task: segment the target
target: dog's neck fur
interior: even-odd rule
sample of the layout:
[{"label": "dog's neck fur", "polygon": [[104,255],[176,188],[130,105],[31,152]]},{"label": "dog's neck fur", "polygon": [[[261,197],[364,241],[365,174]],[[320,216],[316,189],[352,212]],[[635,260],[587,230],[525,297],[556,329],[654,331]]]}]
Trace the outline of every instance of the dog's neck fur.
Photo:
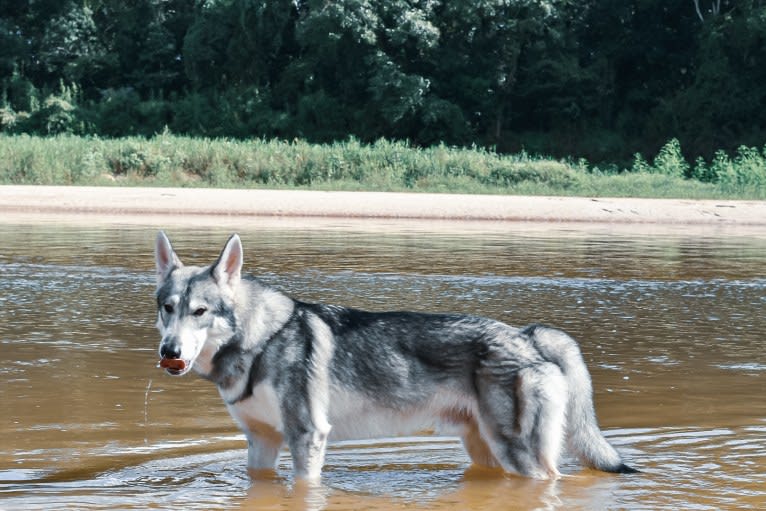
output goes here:
[{"label": "dog's neck fur", "polygon": [[[211,346],[203,350],[195,364],[198,373],[203,377],[215,383],[222,394],[226,394],[227,402],[241,400],[248,389],[234,389],[235,383],[250,382],[258,376],[252,373],[257,370],[257,360],[270,339],[283,328],[294,312],[294,301],[286,295],[251,278],[241,280],[235,292],[234,321],[234,333],[228,338],[207,341]],[[250,373],[249,378],[242,378],[246,373]]]},{"label": "dog's neck fur", "polygon": [[292,315],[294,310],[294,301],[286,295],[264,284],[253,278],[245,278],[240,283],[236,293],[235,315],[237,322],[237,331],[242,333],[242,348],[259,351],[259,346],[269,339],[282,328]]}]

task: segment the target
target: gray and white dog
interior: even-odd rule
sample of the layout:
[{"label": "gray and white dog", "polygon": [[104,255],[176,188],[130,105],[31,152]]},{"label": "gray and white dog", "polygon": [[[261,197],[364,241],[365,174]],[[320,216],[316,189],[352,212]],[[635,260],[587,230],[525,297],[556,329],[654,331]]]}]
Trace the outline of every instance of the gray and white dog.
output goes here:
[{"label": "gray and white dog", "polygon": [[217,385],[220,395],[248,439],[248,467],[254,472],[274,468],[282,445],[290,447],[296,478],[319,479],[328,439],[346,439],[403,434],[429,429],[459,436],[474,463],[540,479],[558,478],[559,457],[565,441],[586,465],[608,472],[634,472],[602,435],[595,418],[590,377],[576,341],[560,330],[539,325],[518,329],[488,318],[456,314],[431,314],[408,312],[370,312],[331,305],[302,303],[242,273],[243,251],[239,236],[231,236],[217,260],[208,267],[183,266],[163,231],[156,239],[157,293],[160,365],[171,375],[183,375],[192,369]]}]

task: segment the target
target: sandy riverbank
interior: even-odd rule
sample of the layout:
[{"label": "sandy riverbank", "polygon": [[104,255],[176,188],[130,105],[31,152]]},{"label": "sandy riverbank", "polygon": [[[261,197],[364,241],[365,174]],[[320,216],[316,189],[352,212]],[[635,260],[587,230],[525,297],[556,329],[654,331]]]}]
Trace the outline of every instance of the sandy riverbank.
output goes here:
[{"label": "sandy riverbank", "polygon": [[550,197],[403,193],[204,189],[188,188],[76,187],[46,186],[0,186],[0,214],[8,219],[21,217],[31,221],[37,216],[75,215],[82,216],[160,217],[164,222],[175,223],[182,221],[227,217],[231,219],[281,218],[412,220],[486,221],[497,222],[580,222],[608,224],[703,225],[766,227],[766,201],[688,200],[614,198]]}]

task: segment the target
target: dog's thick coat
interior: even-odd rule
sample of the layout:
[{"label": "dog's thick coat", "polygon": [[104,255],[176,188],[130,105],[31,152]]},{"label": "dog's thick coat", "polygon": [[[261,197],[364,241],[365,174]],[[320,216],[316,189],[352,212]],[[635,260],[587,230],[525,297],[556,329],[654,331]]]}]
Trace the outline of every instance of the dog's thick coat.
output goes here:
[{"label": "dog's thick coat", "polygon": [[564,439],[586,465],[609,472],[633,472],[599,431],[593,406],[591,381],[576,341],[562,331],[537,324],[521,330],[487,318],[455,314],[429,314],[409,312],[368,312],[349,308],[296,301],[253,278],[241,276],[243,253],[239,236],[232,235],[216,262],[207,267],[183,266],[164,233],[158,233],[156,245],[158,326],[162,338],[159,350],[168,374],[181,375],[192,369],[216,384],[226,406],[248,438],[248,467],[253,470],[273,469],[283,443],[289,446],[297,478],[316,479],[321,474],[327,440],[402,434],[430,428],[459,435],[474,463],[536,478],[558,478],[558,463]]}]

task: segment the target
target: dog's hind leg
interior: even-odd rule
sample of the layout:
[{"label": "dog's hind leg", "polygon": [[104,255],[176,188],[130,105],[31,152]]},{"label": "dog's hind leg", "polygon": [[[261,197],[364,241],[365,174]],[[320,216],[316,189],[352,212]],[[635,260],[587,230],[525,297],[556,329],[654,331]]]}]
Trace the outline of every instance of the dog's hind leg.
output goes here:
[{"label": "dog's hind leg", "polygon": [[[566,433],[566,413],[569,389],[565,378],[559,367],[551,363],[546,363],[538,368],[537,373],[540,377],[540,381],[533,383],[534,388],[528,389],[521,388],[523,392],[534,393],[539,403],[535,422],[525,425],[530,429],[528,433],[535,446],[537,459],[550,478],[560,478],[558,467]],[[528,420],[532,418],[528,414],[524,419]]]},{"label": "dog's hind leg", "polygon": [[490,450],[503,469],[509,472],[540,479],[556,478],[560,475],[557,468],[564,435],[565,411],[567,390],[563,375],[553,364],[543,364],[522,369],[507,378],[498,378],[496,374],[479,380],[479,429]]},{"label": "dog's hind leg", "polygon": [[471,418],[466,425],[465,430],[461,438],[464,446],[472,461],[475,465],[492,468],[495,468],[500,466],[480,432],[478,424],[475,419]]}]

